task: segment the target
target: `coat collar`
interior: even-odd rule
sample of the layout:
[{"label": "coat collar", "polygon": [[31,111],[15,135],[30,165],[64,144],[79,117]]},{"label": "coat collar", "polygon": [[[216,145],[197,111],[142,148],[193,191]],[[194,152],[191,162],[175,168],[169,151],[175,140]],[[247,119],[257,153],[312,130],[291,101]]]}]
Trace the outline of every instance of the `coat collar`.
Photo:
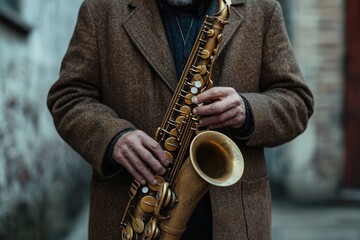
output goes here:
[{"label": "coat collar", "polygon": [[[178,82],[175,66],[171,52],[163,26],[162,20],[156,0],[133,0],[128,6],[133,10],[123,25],[125,30],[131,39],[149,63],[165,83],[171,91],[174,91]],[[235,8],[232,8],[229,20],[229,25],[225,26],[224,33],[223,31],[224,38],[219,51],[219,55],[231,38],[239,26],[243,18]],[[233,5],[245,3],[245,0],[232,0]]]}]

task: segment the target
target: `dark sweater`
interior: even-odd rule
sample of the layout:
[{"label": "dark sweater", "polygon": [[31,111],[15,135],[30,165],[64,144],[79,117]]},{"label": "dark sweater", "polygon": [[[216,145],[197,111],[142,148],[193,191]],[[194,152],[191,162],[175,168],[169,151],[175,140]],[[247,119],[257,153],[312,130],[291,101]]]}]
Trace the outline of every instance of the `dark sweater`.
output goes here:
[{"label": "dark sweater", "polygon": [[206,3],[205,7],[199,8],[193,7],[181,8],[177,7],[177,8],[172,7],[163,2],[160,2],[160,6],[163,23],[164,28],[168,39],[168,41],[174,60],[178,77],[180,78],[181,74],[189,56],[198,34],[205,19],[207,13],[209,16],[216,8],[215,1],[211,1],[211,5],[209,9]]}]

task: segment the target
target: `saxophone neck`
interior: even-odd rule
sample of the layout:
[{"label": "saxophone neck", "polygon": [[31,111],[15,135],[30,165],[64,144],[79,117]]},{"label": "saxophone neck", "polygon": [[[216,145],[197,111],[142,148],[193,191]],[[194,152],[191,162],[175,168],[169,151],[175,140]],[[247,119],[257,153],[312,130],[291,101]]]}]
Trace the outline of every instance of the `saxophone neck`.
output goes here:
[{"label": "saxophone neck", "polygon": [[218,12],[214,15],[216,16],[220,18],[221,18],[226,21],[229,17],[230,13],[231,0],[218,0],[218,9],[217,7]]}]

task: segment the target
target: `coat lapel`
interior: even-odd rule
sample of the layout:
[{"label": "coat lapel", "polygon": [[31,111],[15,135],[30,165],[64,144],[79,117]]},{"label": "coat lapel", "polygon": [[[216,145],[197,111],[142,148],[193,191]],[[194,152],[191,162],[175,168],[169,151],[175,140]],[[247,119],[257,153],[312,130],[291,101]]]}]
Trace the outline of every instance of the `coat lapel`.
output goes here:
[{"label": "coat lapel", "polygon": [[145,58],[165,83],[173,92],[175,89],[178,81],[174,62],[163,27],[161,16],[157,5],[157,1],[153,0],[134,0],[131,4],[133,11],[123,25],[130,38],[141,52]]}]

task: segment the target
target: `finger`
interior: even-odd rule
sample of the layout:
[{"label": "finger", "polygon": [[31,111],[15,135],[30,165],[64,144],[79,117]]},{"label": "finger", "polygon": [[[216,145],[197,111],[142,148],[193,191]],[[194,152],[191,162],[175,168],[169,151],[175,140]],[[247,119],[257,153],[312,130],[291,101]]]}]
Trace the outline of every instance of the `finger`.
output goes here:
[{"label": "finger", "polygon": [[[165,153],[158,142],[146,135],[147,137],[143,139],[142,140],[143,144],[161,164],[162,166],[166,166],[170,163]],[[148,155],[149,160],[151,160],[151,159]],[[158,173],[159,170],[155,171]],[[155,170],[154,167],[153,169]]]},{"label": "finger", "polygon": [[222,128],[227,127],[235,128],[239,128],[243,126],[245,119],[245,117],[239,114],[232,118],[231,118],[222,122],[210,125],[209,128],[214,129]]},{"label": "finger", "polygon": [[143,150],[136,152],[139,158],[149,166],[156,174],[161,175],[165,174],[166,170],[165,169],[161,164],[152,154],[152,153],[145,149],[141,149]]},{"label": "finger", "polygon": [[147,184],[145,179],[132,165],[132,164],[125,159],[121,159],[117,160],[117,161],[139,182],[143,185]]},{"label": "finger", "polygon": [[153,185],[156,185],[157,183],[156,179],[154,175],[144,163],[142,158],[138,156],[136,152],[130,151],[127,153],[127,157],[133,168],[143,176],[147,181]]},{"label": "finger", "polygon": [[199,122],[199,125],[202,126],[208,126],[218,124],[226,121],[230,119],[232,119],[236,117],[236,115],[240,113],[240,110],[236,108],[233,108],[226,111],[219,115],[213,115],[205,117],[202,117]]},{"label": "finger", "polygon": [[131,144],[134,149],[138,146],[140,145],[144,146],[144,148],[148,149],[153,155],[163,166],[167,166],[170,162],[160,145],[159,143],[149,136],[144,132],[140,131],[136,131],[136,136],[138,140],[136,143],[137,144]]},{"label": "finger", "polygon": [[[148,136],[140,130],[135,130],[135,131],[123,135],[118,141],[114,150],[113,157],[117,161],[122,165],[126,166],[127,170],[135,177],[136,176],[138,181],[145,181],[144,178],[151,183],[156,184],[155,177],[151,171],[148,168],[141,157],[139,157],[141,152],[148,152],[146,148],[143,146],[142,141],[143,135]],[[143,179],[142,180],[136,175],[140,174]]]},{"label": "finger", "polygon": [[211,88],[193,98],[193,102],[196,104],[212,101],[213,101],[222,97],[226,96],[227,94],[230,90],[230,88],[224,87],[214,87],[212,88]]},{"label": "finger", "polygon": [[235,107],[235,104],[232,104],[227,97],[224,99],[220,100],[207,105],[199,106],[195,108],[194,107],[193,113],[196,115],[201,116],[214,115],[218,115],[222,113],[227,111],[232,108]]},{"label": "finger", "polygon": [[[143,160],[147,159],[151,164],[153,160],[147,152],[143,153],[142,152],[142,151],[148,149],[146,150],[150,151],[154,158],[157,159],[156,161],[161,163],[161,165],[166,166],[170,163],[166,155],[162,149],[159,143],[142,131],[138,130],[136,132],[135,130],[133,135],[128,137],[128,144],[132,149],[136,150],[136,152]],[[154,165],[155,169],[157,169],[156,165],[155,167]]]}]

